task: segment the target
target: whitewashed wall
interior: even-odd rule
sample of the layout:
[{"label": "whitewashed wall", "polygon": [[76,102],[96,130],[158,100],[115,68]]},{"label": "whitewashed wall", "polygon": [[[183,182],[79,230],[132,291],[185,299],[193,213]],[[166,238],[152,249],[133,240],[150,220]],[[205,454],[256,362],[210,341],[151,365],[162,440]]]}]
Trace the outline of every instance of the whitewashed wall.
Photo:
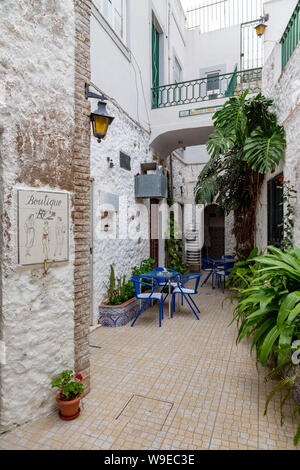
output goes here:
[{"label": "whitewashed wall", "polygon": [[205,76],[206,71],[220,70],[220,73],[232,73],[237,63],[239,70],[240,54],[240,26],[234,26],[229,28],[202,34],[199,29],[188,30],[186,36],[187,45],[186,49],[185,66],[185,71],[186,81]]},{"label": "whitewashed wall", "polygon": [[[281,74],[281,47],[277,43],[265,64],[263,72],[263,81],[262,90],[265,95],[275,100],[273,109],[277,116],[279,124],[283,125],[286,132],[287,146],[284,159],[273,175],[268,175],[263,186],[261,199],[258,205],[257,232],[257,246],[262,250],[267,244],[267,182],[270,178],[283,171],[285,179],[290,181],[296,188],[299,192],[300,184],[300,43],[297,47],[286,66]],[[295,243],[300,244],[300,200],[299,195],[296,204],[294,236]]]},{"label": "whitewashed wall", "polygon": [[42,189],[61,190],[70,186],[70,163],[72,159],[72,141],[74,129],[74,9],[72,0],[61,2],[41,2],[33,9],[31,2],[23,1],[3,0],[0,5],[1,48],[0,53],[1,86],[0,93],[0,127],[2,223],[2,289],[1,336],[6,346],[6,364],[1,366],[1,430],[50,412],[55,406],[55,391],[51,390],[50,382],[60,371],[74,366],[74,301],[73,296],[74,260],[74,237],[70,220],[70,261],[50,267],[48,275],[44,276],[42,266],[19,267],[17,263],[17,189],[31,187]]},{"label": "whitewashed wall", "polygon": [[[128,278],[130,276],[132,267],[139,265],[142,261],[150,256],[149,240],[141,233],[141,240],[119,239],[103,239],[100,229],[100,191],[119,196],[120,210],[117,214],[117,226],[119,227],[120,216],[124,216],[122,209],[121,198],[127,198],[127,205],[128,213],[126,219],[129,225],[137,223],[137,218],[132,222],[131,216],[136,216],[137,209],[135,203],[145,203],[148,208],[148,200],[135,199],[134,184],[134,176],[141,172],[140,163],[152,161],[152,154],[149,149],[149,134],[139,127],[116,106],[108,104],[109,112],[116,118],[110,127],[106,138],[101,144],[97,143],[96,139],[92,139],[91,156],[91,176],[94,180],[93,187],[94,198],[93,203],[93,230],[94,242],[93,265],[93,311],[92,320],[95,325],[98,320],[98,305],[106,300],[107,288],[109,283],[110,265],[114,266],[116,276],[120,277],[124,275]],[[119,159],[120,149],[131,157],[131,171],[120,168]],[[114,166],[110,169],[107,157],[111,160]]]}]

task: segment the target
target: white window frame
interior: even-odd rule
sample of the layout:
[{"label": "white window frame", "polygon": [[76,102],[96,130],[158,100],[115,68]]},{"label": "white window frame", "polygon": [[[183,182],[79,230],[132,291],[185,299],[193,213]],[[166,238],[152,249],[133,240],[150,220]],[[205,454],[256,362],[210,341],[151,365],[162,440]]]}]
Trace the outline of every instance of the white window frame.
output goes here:
[{"label": "white window frame", "polygon": [[[173,73],[174,83],[180,83],[182,80],[182,68],[180,62],[177,58],[178,57],[174,56],[174,68]],[[177,68],[178,65],[179,75],[179,80],[177,81],[175,77],[175,72]]]},{"label": "white window frame", "polygon": [[[116,28],[115,17],[116,4],[117,0],[93,0],[95,7],[97,8],[101,15],[111,28],[120,40],[126,45],[127,33],[127,0],[122,0],[122,34],[121,36]],[[104,2],[108,2],[111,3],[112,13],[112,17],[108,18],[104,13]]]},{"label": "white window frame", "polygon": [[[220,71],[218,70],[214,71],[211,71],[206,73],[207,79],[207,95],[215,95],[215,94],[219,95],[220,91]],[[215,75],[216,77],[218,74],[219,86],[219,87],[215,89],[209,90],[208,89],[208,79],[213,77],[210,77]]]}]

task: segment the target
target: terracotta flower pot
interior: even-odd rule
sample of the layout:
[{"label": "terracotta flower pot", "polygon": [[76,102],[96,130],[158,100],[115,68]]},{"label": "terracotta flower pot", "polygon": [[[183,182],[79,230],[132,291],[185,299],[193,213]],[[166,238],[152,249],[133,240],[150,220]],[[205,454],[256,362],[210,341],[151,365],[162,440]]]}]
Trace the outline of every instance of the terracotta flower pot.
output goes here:
[{"label": "terracotta flower pot", "polygon": [[81,398],[84,397],[82,393],[80,396],[73,400],[69,401],[64,401],[60,399],[60,394],[58,394],[56,398],[56,400],[59,406],[59,417],[64,420],[70,420],[74,419],[78,417],[81,411],[79,406]]}]

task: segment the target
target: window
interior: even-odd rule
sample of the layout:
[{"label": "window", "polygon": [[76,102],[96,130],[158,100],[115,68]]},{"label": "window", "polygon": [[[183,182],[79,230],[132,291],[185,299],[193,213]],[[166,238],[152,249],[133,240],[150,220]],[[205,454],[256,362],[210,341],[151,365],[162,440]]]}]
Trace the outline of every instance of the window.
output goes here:
[{"label": "window", "polygon": [[174,59],[174,82],[177,83],[181,82],[182,72],[181,66],[180,65],[176,57]]},{"label": "window", "polygon": [[131,171],[131,160],[130,156],[127,155],[121,151],[120,154],[120,167],[126,170]]},{"label": "window", "polygon": [[274,178],[268,182],[268,244],[273,246],[280,247],[283,233],[283,229],[281,225],[283,222],[283,190],[279,178],[283,175],[279,175]]},{"label": "window", "polygon": [[154,88],[152,96],[152,104],[154,108],[158,107],[159,97],[159,91],[156,89],[159,87],[160,79],[160,71],[159,67],[160,63],[160,35],[153,22],[152,25],[152,88]]},{"label": "window", "polygon": [[220,81],[219,74],[218,72],[214,72],[212,73],[208,73],[207,76],[207,94],[209,95],[209,99],[215,99],[218,97],[220,86]]},{"label": "window", "polygon": [[125,42],[126,34],[125,22],[126,16],[126,0],[94,0],[95,5],[97,6],[103,16],[110,25],[117,35]]}]

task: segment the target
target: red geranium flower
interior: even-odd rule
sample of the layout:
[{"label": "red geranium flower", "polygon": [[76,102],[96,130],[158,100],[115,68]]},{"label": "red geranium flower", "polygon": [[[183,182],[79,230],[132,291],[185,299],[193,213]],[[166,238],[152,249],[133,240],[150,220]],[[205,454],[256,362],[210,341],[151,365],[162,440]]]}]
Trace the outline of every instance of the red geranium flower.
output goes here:
[{"label": "red geranium flower", "polygon": [[76,377],[78,380],[82,381],[83,378],[81,374],[77,374]]}]

